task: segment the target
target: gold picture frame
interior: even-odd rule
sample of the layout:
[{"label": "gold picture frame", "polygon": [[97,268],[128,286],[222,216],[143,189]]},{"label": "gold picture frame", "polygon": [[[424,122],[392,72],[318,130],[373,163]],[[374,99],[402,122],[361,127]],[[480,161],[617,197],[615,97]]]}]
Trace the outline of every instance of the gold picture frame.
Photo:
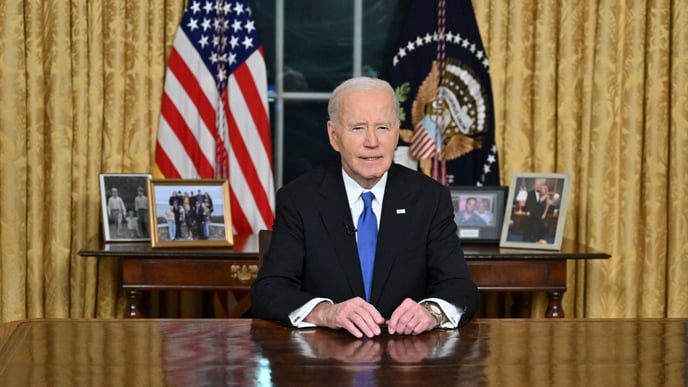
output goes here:
[{"label": "gold picture frame", "polygon": [[148,183],[148,191],[151,229],[156,231],[151,232],[151,248],[176,247],[233,247],[233,239],[228,181],[223,179],[150,179]]},{"label": "gold picture frame", "polygon": [[559,250],[562,244],[570,186],[570,175],[565,173],[518,173],[513,175],[508,197],[500,242],[500,247]]}]

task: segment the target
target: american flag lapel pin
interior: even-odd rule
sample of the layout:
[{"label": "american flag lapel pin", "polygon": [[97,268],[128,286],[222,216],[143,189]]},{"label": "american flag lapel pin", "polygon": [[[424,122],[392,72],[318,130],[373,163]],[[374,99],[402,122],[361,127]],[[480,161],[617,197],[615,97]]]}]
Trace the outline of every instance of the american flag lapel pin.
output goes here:
[{"label": "american flag lapel pin", "polygon": [[398,208],[400,209],[396,209],[396,214],[404,214],[406,213],[406,209],[404,208]]}]

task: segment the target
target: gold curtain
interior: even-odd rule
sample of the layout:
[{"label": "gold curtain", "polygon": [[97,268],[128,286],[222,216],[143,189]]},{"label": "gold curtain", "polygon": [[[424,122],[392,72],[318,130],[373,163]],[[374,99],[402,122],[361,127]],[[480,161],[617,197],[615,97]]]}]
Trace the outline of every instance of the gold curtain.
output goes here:
[{"label": "gold curtain", "polygon": [[[688,317],[688,48],[688,2],[678,0],[520,1],[473,1],[484,42],[489,56],[496,112],[496,136],[500,155],[502,183],[508,185],[512,174],[518,172],[569,172],[572,176],[572,187],[566,220],[565,237],[612,254],[608,261],[570,262],[568,268],[567,289],[563,301],[567,317]],[[543,316],[546,304],[540,296],[533,307],[535,316]]]},{"label": "gold curtain", "polygon": [[151,169],[167,53],[183,11],[184,0],[121,1],[55,0],[1,0],[0,5],[0,155],[0,194],[3,198],[0,212],[0,321],[40,317],[113,317],[122,314],[124,299],[118,290],[118,262],[78,257],[77,252],[100,238],[100,206],[99,173],[148,173]]},{"label": "gold curtain", "polygon": [[[688,3],[678,0],[525,1],[473,1],[490,62],[495,105],[502,183],[508,186],[512,172],[570,172],[573,178],[564,236],[613,255],[610,260],[570,263],[564,307],[568,317],[688,317],[688,302],[688,118]],[[167,52],[183,10],[184,0],[117,1],[0,0],[0,198],[0,322],[35,317],[121,317],[124,299],[118,288],[118,263],[77,256],[79,250],[100,238],[100,206],[98,173],[143,173],[151,170]],[[537,297],[534,304],[534,316],[544,315],[545,297]]]}]

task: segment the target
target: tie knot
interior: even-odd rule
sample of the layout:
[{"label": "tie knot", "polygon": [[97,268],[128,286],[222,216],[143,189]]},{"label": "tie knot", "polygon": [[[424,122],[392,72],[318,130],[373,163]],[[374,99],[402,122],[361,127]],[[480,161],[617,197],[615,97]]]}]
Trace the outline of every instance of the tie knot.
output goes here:
[{"label": "tie knot", "polygon": [[366,191],[368,192],[363,192],[361,195],[361,197],[364,203],[364,208],[371,208],[371,204],[374,197],[374,194],[370,191]]}]

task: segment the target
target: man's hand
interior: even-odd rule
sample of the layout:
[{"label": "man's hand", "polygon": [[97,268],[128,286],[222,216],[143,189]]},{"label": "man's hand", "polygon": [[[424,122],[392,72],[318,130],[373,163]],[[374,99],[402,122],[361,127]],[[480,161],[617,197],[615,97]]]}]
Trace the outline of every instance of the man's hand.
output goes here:
[{"label": "man's hand", "polygon": [[363,336],[372,337],[381,334],[380,324],[384,323],[384,319],[376,308],[359,297],[358,297],[336,304],[332,304],[325,302],[320,303],[306,316],[305,321],[312,323],[318,326],[327,327],[334,329],[345,329],[357,338],[362,338]]},{"label": "man's hand", "polygon": [[410,298],[406,298],[394,311],[388,323],[388,330],[390,334],[417,335],[426,331],[434,330],[437,323],[435,318],[421,305]]}]

